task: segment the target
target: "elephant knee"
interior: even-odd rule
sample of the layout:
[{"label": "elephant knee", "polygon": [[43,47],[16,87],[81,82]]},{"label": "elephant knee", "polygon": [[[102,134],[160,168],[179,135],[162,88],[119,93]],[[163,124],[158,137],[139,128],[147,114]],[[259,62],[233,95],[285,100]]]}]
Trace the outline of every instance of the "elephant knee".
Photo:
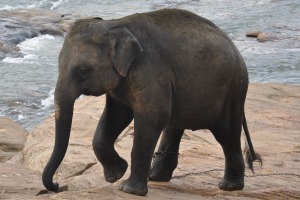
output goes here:
[{"label": "elephant knee", "polygon": [[114,144],[112,142],[112,144],[105,140],[102,140],[96,137],[94,137],[92,145],[93,145],[93,149],[95,154],[97,158],[101,163],[106,161],[107,160],[116,159],[114,158],[119,156],[118,155],[115,150],[114,148]]},{"label": "elephant knee", "polygon": [[95,137],[93,140],[93,144],[92,142],[94,153],[95,153],[97,157],[102,155],[106,153],[106,152],[109,148],[107,144],[104,143],[106,142],[101,142],[101,141],[96,139]]}]

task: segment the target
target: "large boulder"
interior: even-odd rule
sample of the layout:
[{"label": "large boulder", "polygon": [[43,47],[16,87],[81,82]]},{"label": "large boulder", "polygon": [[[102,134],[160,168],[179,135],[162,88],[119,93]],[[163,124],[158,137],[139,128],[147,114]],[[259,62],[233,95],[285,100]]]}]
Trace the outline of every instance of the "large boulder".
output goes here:
[{"label": "large boulder", "polygon": [[28,134],[27,131],[14,121],[12,119],[4,117],[0,117],[0,163],[3,162],[7,161],[16,155],[23,149],[26,138]]},{"label": "large boulder", "polygon": [[[299,164],[300,156],[299,136],[300,120],[300,86],[291,86],[279,84],[261,84],[257,83],[250,85],[246,103],[246,115],[253,143],[256,151],[262,155],[264,162],[263,168],[255,165],[255,175],[248,168],[246,171],[245,186],[244,190],[231,192],[219,190],[217,184],[223,175],[224,159],[222,149],[208,130],[186,131],[180,146],[179,164],[174,173],[174,178],[168,183],[149,182],[149,192],[146,199],[260,199],[299,199],[300,195],[300,168]],[[56,199],[144,199],[146,198],[123,193],[117,189],[117,185],[129,176],[130,171],[129,167],[123,178],[113,185],[105,182],[102,167],[97,160],[92,149],[92,138],[104,106],[104,97],[87,97],[78,100],[75,105],[75,109],[70,144],[66,156],[54,179],[62,185],[69,185],[68,191],[55,194],[51,193],[38,196],[33,198],[41,199],[45,198]],[[50,116],[48,120],[36,128],[29,136],[23,151],[25,165],[40,174],[48,160],[53,149],[54,135],[54,116]],[[130,125],[121,135],[115,144],[118,153],[127,160],[130,166],[130,155],[134,135],[133,130],[133,125]],[[34,188],[35,193],[39,192],[37,188]]]}]

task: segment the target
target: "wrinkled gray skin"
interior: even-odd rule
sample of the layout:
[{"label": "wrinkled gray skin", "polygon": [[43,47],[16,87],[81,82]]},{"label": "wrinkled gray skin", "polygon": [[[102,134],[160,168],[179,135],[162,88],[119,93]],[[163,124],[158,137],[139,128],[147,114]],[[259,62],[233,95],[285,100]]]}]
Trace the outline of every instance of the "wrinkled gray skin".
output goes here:
[{"label": "wrinkled gray skin", "polygon": [[[119,134],[134,118],[134,140],[131,155],[131,176],[120,184],[119,189],[125,192],[144,196],[148,191],[147,183],[148,178],[153,181],[169,181],[178,161],[177,154],[181,137],[185,129],[209,129],[222,147],[225,155],[225,174],[218,187],[223,190],[239,190],[244,188],[244,174],[245,166],[242,155],[240,138],[244,111],[244,105],[248,84],[248,76],[245,64],[240,54],[228,36],[211,22],[190,12],[173,9],[167,9],[154,12],[137,14],[116,20],[87,19],[76,22],[67,36],[59,56],[59,75],[55,92],[56,137],[54,151],[43,173],[43,182],[48,190],[58,191],[58,184],[53,184],[52,179],[54,174],[64,157],[68,144],[72,119],[74,102],[81,94],[97,96],[106,94],[106,106],[98,125],[93,141],[94,152],[104,168],[104,174],[107,181],[112,183],[121,178],[127,169],[128,163],[118,155],[114,148],[114,143]],[[157,141],[163,130],[159,151],[174,153],[156,156],[151,169],[151,161]]]}]

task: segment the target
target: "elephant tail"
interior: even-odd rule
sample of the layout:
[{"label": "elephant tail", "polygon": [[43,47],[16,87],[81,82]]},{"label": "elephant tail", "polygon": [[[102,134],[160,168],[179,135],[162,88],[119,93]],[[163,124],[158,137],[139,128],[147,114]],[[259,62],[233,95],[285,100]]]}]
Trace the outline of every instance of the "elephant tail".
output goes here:
[{"label": "elephant tail", "polygon": [[263,162],[261,156],[259,154],[255,153],[250,136],[249,132],[245,115],[245,111],[244,113],[243,116],[243,127],[245,134],[247,142],[245,147],[244,152],[246,156],[246,160],[250,169],[251,169],[254,174],[253,163],[254,161],[258,161],[262,167]]}]

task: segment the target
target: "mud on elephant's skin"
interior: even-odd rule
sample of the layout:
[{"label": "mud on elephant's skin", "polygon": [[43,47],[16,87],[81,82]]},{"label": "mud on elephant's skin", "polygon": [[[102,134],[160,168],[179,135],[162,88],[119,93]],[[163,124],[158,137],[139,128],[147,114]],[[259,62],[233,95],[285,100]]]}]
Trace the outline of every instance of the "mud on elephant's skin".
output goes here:
[{"label": "mud on elephant's skin", "polygon": [[[51,157],[43,172],[43,183],[48,190],[58,191],[58,184],[53,182],[53,175],[62,161],[66,152],[71,128],[74,102],[81,94],[98,96],[106,94],[106,106],[98,125],[93,141],[94,152],[104,169],[104,176],[108,182],[115,182],[123,176],[128,166],[127,162],[114,150],[114,141],[124,129],[134,118],[134,139],[131,156],[131,176],[120,184],[119,189],[125,192],[140,195],[146,195],[148,191],[147,181],[169,181],[178,162],[177,155],[181,138],[185,129],[209,129],[222,147],[225,155],[225,171],[224,176],[219,185],[221,190],[239,190],[244,188],[244,176],[245,166],[241,149],[240,139],[242,124],[246,125],[246,119],[244,113],[244,106],[248,85],[248,73],[244,62],[239,52],[227,35],[208,20],[187,11],[174,9],[165,9],[148,13],[136,14],[115,20],[89,19],[80,20],[75,23],[67,35],[59,57],[59,73],[55,93],[56,136],[54,149]],[[161,132],[163,134],[158,150],[163,153],[156,156],[151,167],[151,162],[155,147]],[[249,161],[250,165],[256,155],[251,144],[250,137],[247,137],[252,157]]]}]

